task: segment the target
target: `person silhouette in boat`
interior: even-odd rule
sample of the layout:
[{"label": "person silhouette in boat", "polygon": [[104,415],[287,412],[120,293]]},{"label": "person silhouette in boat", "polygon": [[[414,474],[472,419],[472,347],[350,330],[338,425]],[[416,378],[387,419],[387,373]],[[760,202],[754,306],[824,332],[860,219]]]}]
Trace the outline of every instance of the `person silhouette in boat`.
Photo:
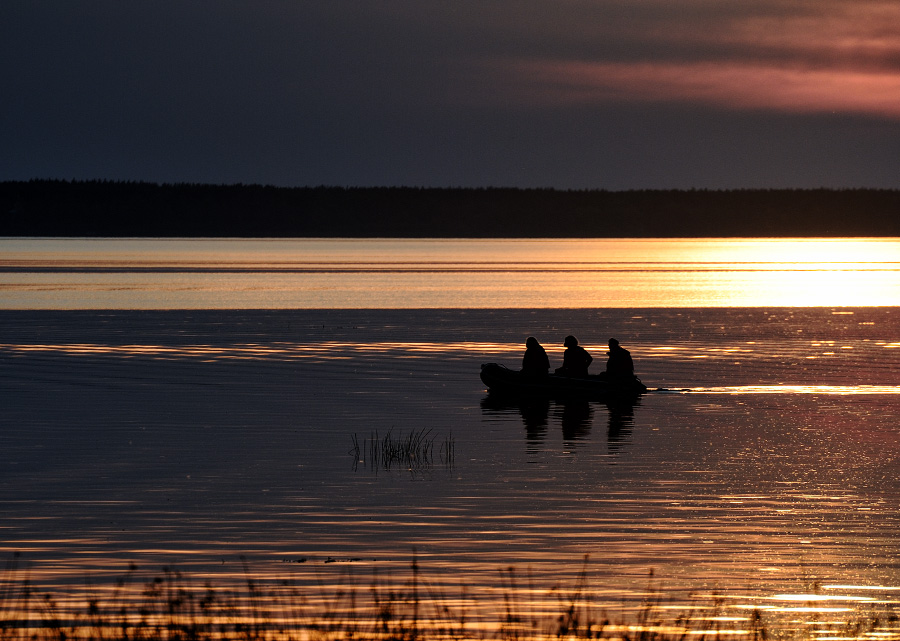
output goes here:
[{"label": "person silhouette in boat", "polygon": [[548,374],[550,367],[549,359],[544,349],[534,336],[526,338],[526,350],[523,358],[521,371],[523,375],[532,376],[545,376]]},{"label": "person silhouette in boat", "polygon": [[563,356],[563,362],[562,367],[556,369],[555,373],[560,375],[572,377],[588,377],[588,368],[593,359],[587,351],[582,347],[578,345],[578,341],[576,337],[570,335],[565,338],[564,343],[566,349]]},{"label": "person silhouette in boat", "polygon": [[621,347],[618,340],[614,338],[610,338],[608,342],[609,349],[605,375],[609,378],[614,380],[631,381],[634,377],[634,366],[632,358],[628,350]]}]

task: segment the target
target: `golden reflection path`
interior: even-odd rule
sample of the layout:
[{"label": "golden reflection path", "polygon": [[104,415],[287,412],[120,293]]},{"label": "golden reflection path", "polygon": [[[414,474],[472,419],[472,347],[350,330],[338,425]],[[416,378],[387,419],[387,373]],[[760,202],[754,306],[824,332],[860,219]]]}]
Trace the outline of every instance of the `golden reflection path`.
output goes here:
[{"label": "golden reflection path", "polygon": [[274,240],[0,239],[0,309],[291,309],[540,308],[897,306],[900,302],[900,238],[848,238],[844,239],[310,239]]},{"label": "golden reflection path", "polygon": [[[47,344],[0,343],[0,353],[13,354],[48,352],[71,355],[143,356],[181,358],[201,357],[208,358],[259,359],[304,358],[311,356],[339,357],[345,353],[380,355],[399,352],[427,355],[462,353],[475,355],[482,354],[522,356],[524,344],[474,341],[439,342],[417,341],[376,341],[362,342],[336,341],[298,342],[279,341],[260,343],[244,343],[223,345],[201,344],[178,345],[138,344],[67,343]],[[648,358],[687,359],[731,358],[735,356],[776,357],[769,344],[755,341],[748,341],[730,346],[692,344],[688,345],[640,345],[641,353]],[[797,349],[813,352],[800,357],[811,358],[834,355],[860,348],[850,342],[813,340],[809,341],[797,340]],[[900,342],[863,340],[864,347],[871,349],[894,350],[900,348]],[[581,342],[586,348],[596,354],[603,354],[607,347]],[[544,345],[546,352],[562,354],[564,347],[556,345]]]}]

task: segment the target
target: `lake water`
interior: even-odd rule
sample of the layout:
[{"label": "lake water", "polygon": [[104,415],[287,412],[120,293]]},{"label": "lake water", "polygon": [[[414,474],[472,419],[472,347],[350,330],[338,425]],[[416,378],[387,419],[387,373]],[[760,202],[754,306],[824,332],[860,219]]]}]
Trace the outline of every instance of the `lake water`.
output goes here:
[{"label": "lake water", "polygon": [[[854,613],[895,607],[900,576],[900,240],[814,241],[118,241],[5,239],[0,252],[0,501],[3,554],[19,552],[33,584],[84,600],[86,576],[98,591],[136,564],[149,572],[170,564],[200,583],[238,581],[247,570],[260,582],[314,586],[312,602],[348,583],[367,587],[373,575],[406,578],[414,555],[432,592],[448,594],[475,620],[498,613],[510,589],[531,612],[559,612],[558,591],[574,585],[587,559],[587,601],[596,612],[631,612],[656,588],[673,607],[693,607],[718,594],[724,615],[740,620],[756,607],[788,628],[824,638]],[[614,335],[632,352],[639,375],[653,390],[633,406],[539,401],[515,405],[489,397],[477,376],[480,363],[495,361],[517,367],[528,334],[542,341],[556,366],[565,334],[575,333],[602,369],[606,339]],[[369,441],[423,430],[434,440],[430,458],[391,464],[372,458]],[[511,589],[502,570],[514,566],[520,581]]]},{"label": "lake water", "polygon": [[0,309],[127,309],[520,308],[746,307],[751,306],[855,306],[896,305],[900,299],[900,243],[895,239],[704,239],[682,240],[625,239],[577,240],[362,240],[332,239],[274,240],[0,239]]}]

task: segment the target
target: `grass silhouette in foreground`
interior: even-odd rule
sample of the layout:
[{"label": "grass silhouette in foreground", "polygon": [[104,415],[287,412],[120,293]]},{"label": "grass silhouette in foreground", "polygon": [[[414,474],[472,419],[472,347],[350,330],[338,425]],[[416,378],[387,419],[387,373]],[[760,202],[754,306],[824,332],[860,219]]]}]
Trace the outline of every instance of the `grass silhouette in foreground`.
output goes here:
[{"label": "grass silhouette in foreground", "polygon": [[423,578],[417,560],[413,560],[408,581],[383,583],[376,575],[368,590],[368,598],[361,598],[361,589],[352,584],[312,603],[302,589],[287,582],[265,590],[252,579],[245,565],[245,586],[239,590],[206,584],[200,589],[178,571],[166,568],[162,574],[143,583],[135,582],[137,568],[133,565],[104,598],[95,595],[84,602],[60,602],[53,594],[37,592],[18,571],[16,561],[9,563],[0,583],[0,641],[73,639],[171,641],[243,639],[248,641],[267,640],[340,641],[358,640],[429,641],[496,639],[503,641],[542,641],[552,639],[606,639],[618,641],[711,641],[721,638],[761,641],[789,638],[882,640],[900,638],[896,615],[875,612],[838,624],[820,622],[827,630],[787,631],[765,623],[759,609],[742,617],[723,616],[722,603],[715,600],[692,611],[676,612],[664,607],[659,591],[651,591],[636,614],[615,619],[591,608],[587,583],[587,560],[574,586],[547,594],[556,615],[544,615],[526,610],[519,601],[516,571],[512,567],[501,571],[504,594],[501,608],[493,621],[471,622],[464,611],[456,611],[455,599],[434,591]]}]

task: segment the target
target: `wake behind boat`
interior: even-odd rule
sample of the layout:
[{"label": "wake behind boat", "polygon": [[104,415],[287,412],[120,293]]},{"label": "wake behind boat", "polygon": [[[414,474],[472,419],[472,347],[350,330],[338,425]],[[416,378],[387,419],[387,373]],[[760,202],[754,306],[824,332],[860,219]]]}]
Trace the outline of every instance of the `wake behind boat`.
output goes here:
[{"label": "wake behind boat", "polygon": [[577,377],[558,374],[548,374],[541,376],[528,375],[496,363],[486,363],[481,366],[480,378],[492,393],[515,395],[575,396],[600,399],[637,397],[649,390],[637,377],[613,379],[604,375],[589,375],[585,377]]}]

